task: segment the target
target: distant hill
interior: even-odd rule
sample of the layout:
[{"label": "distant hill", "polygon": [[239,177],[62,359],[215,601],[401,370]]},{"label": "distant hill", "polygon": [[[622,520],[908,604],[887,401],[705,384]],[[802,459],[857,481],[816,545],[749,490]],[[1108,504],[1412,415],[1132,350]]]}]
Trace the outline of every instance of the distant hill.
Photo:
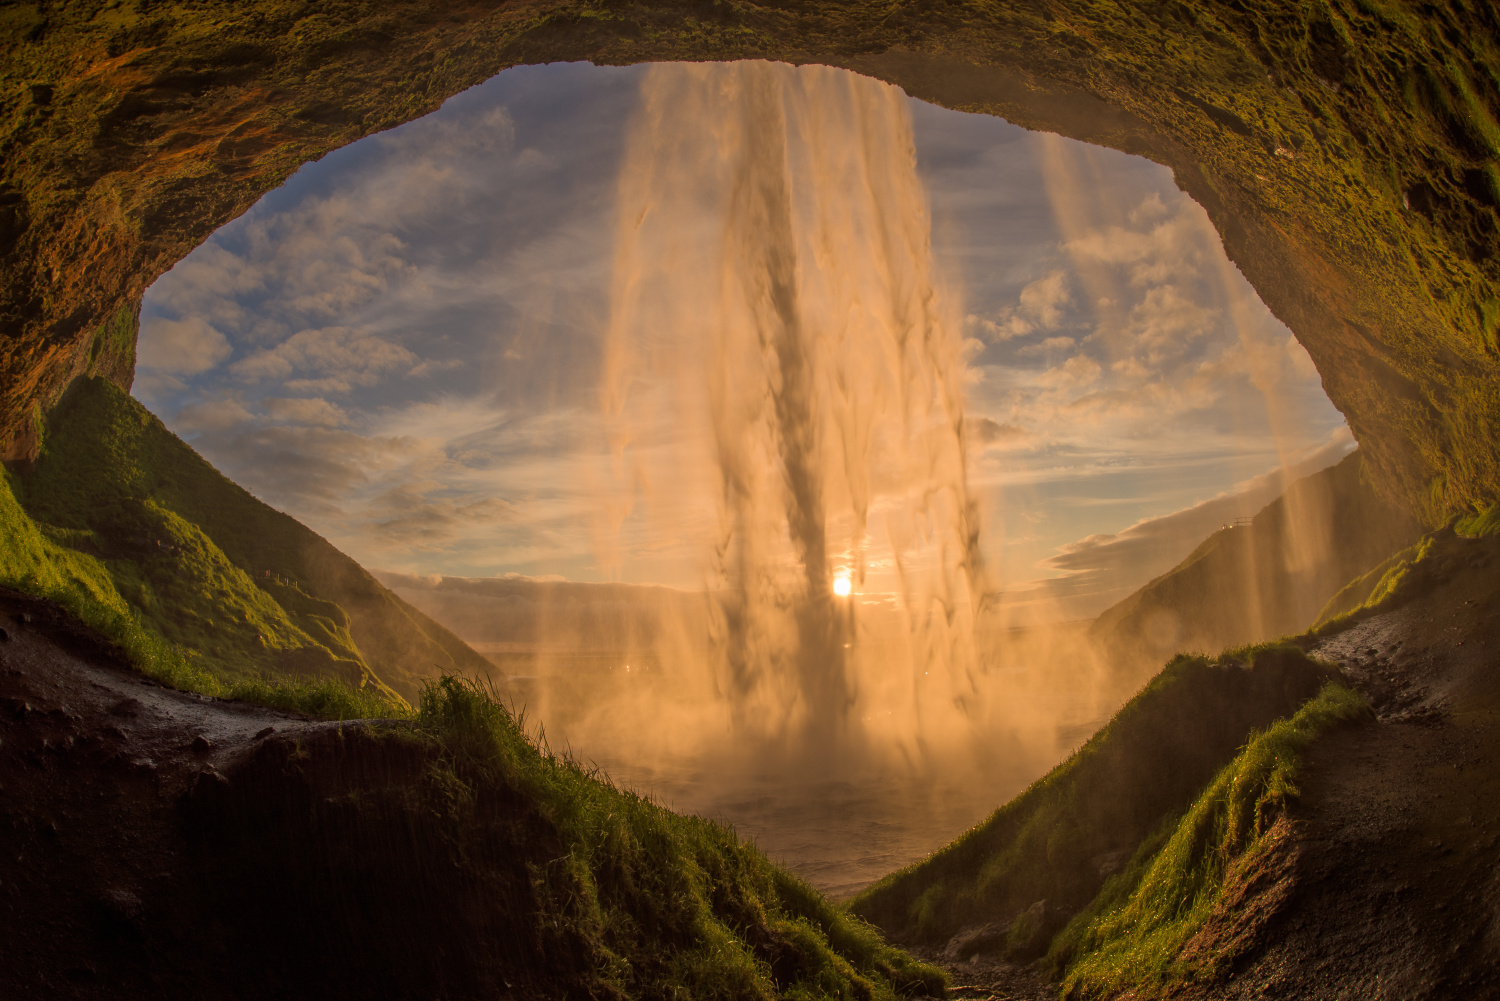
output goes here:
[{"label": "distant hill", "polygon": [[296,520],[265,505],[218,472],[125,392],[102,378],[81,378],[46,419],[43,452],[34,464],[12,468],[7,484],[58,560],[80,566],[104,605],[123,605],[149,629],[216,676],[229,679],[269,673],[338,677],[355,684],[374,682],[411,700],[424,681],[445,672],[469,675],[486,672],[489,664],[450,632],[396,596],[350,558]]},{"label": "distant hill", "polygon": [[668,630],[681,630],[691,622],[695,635],[708,633],[708,601],[702,593],[654,585],[582,582],[513,576],[482,578],[421,576],[376,570],[380,580],[402,598],[483,651],[539,647],[616,651],[653,648]]},{"label": "distant hill", "polygon": [[1247,523],[1229,525],[1213,533],[1180,564],[1099,615],[1088,634],[1128,674],[1135,666],[1154,673],[1163,662],[1178,652],[1215,652],[1306,630],[1341,587],[1417,539],[1423,530],[1414,519],[1385,501],[1362,479],[1360,453],[1356,451],[1332,467],[1297,481]]}]

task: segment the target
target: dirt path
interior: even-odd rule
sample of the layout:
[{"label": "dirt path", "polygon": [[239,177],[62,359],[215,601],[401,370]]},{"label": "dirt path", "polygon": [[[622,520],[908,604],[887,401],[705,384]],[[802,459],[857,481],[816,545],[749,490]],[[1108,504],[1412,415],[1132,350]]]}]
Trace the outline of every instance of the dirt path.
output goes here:
[{"label": "dirt path", "polygon": [[1303,781],[1295,864],[1289,867],[1288,901],[1259,929],[1258,942],[1232,983],[1207,995],[1217,998],[1386,999],[1406,1001],[1500,997],[1500,747],[1500,544],[1452,540],[1444,545],[1434,575],[1440,582],[1419,599],[1320,642],[1313,654],[1336,663],[1370,696],[1377,719],[1330,734],[1314,745]]},{"label": "dirt path", "polygon": [[174,985],[204,983],[193,967],[213,964],[217,956],[189,953],[182,967],[161,969],[131,960],[157,927],[195,918],[182,913],[194,897],[181,827],[172,812],[174,804],[198,782],[223,782],[222,770],[272,735],[299,736],[338,726],[279,712],[165,689],[131,671],[113,651],[52,606],[0,588],[0,900],[0,926],[10,961],[0,964],[0,996],[54,998],[175,994]]}]

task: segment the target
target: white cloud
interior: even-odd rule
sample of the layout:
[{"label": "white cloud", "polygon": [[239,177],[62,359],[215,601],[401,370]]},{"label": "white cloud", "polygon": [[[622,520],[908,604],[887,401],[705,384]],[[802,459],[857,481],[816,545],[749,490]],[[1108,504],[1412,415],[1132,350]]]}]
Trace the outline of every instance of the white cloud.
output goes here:
[{"label": "white cloud", "polygon": [[1063,318],[1062,308],[1070,299],[1067,287],[1067,274],[1059,269],[1027,285],[1022,291],[1019,298],[1019,311],[1032,318],[1041,326],[1048,329],[1057,327]]},{"label": "white cloud", "polygon": [[196,375],[209,371],[230,356],[232,349],[225,336],[200,317],[193,316],[180,320],[167,319],[159,316],[151,316],[143,320],[137,346],[137,363],[140,368],[177,375]]},{"label": "white cloud", "polygon": [[[302,330],[274,347],[260,351],[234,364],[230,371],[244,382],[288,380],[287,385],[295,391],[347,392],[352,386],[369,386],[377,384],[385,374],[401,371],[410,372],[418,363],[417,357],[405,348],[364,331],[341,327]],[[304,373],[323,377],[319,379],[290,380],[291,375]]]},{"label": "white cloud", "polygon": [[344,411],[336,405],[320,398],[267,398],[261,402],[267,414],[273,421],[319,427],[338,427],[347,423],[348,419]]},{"label": "white cloud", "polygon": [[179,430],[191,434],[207,431],[222,431],[254,421],[254,416],[238,399],[226,397],[206,401],[184,407],[177,414],[172,425]]}]

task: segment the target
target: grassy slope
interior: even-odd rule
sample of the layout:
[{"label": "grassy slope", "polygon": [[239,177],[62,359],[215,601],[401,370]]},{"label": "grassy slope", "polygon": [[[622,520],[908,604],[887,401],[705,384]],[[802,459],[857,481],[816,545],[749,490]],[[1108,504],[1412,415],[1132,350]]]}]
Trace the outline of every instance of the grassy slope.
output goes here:
[{"label": "grassy slope", "polygon": [[1213,661],[1200,657],[1178,657],[1074,755],[982,823],[933,856],[883,879],[854,899],[851,910],[898,936],[938,943],[966,926],[987,922],[1007,924],[1037,901],[1046,900],[1053,923],[1044,938],[1096,896],[1105,881],[1102,863],[1112,853],[1128,857],[1165,822],[1183,811],[1253,732],[1293,713],[1333,675],[1329,668],[1311,661],[1295,647],[1273,645],[1225,655]]},{"label": "grassy slope", "polygon": [[1225,528],[1213,534],[1178,565],[1098,616],[1089,634],[1117,659],[1134,653],[1153,667],[1181,651],[1216,651],[1304,631],[1344,583],[1367,572],[1389,554],[1417,540],[1422,530],[1414,520],[1379,497],[1362,478],[1358,451],[1332,467],[1300,480],[1255,516],[1250,526]]},{"label": "grassy slope", "polygon": [[264,505],[217,472],[130,397],[101,378],[81,379],[47,420],[45,451],[33,468],[17,477],[21,503],[53,544],[90,558],[106,571],[116,590],[153,630],[220,678],[243,678],[266,672],[385,683],[407,698],[415,698],[422,682],[443,673],[483,672],[488,664],[450,633],[388,591],[358,565],[295,520]]},{"label": "grassy slope", "polygon": [[299,743],[266,741],[230,773],[227,784],[203,784],[183,809],[203,845],[204,884],[212,886],[230,950],[227,982],[295,982],[295,995],[321,996],[708,999],[879,999],[944,993],[943,974],[888,946],[876,930],[827,901],[719,823],[672,813],[538,747],[508,711],[476,684],[446,678],[425,689],[414,717],[405,722],[324,732]]},{"label": "grassy slope", "polygon": [[[412,995],[432,988],[421,976],[431,968],[489,977],[490,996],[510,982],[527,997],[882,998],[942,992],[943,974],[887,946],[877,931],[833,905],[717,823],[673,814],[537,747],[507,710],[474,683],[444,677],[425,689],[415,712],[334,679],[222,681],[167,642],[119,594],[105,560],[53,543],[15,501],[8,472],[0,483],[0,581],[51,599],[121,646],[138,668],[174,687],[334,718],[395,717],[386,727],[328,731],[319,743],[271,749],[234,774],[230,804],[187,803],[188,818],[203,837],[217,830],[219,850],[203,861],[205,885],[239,903],[219,916],[242,945],[228,962],[251,964],[240,973],[260,984],[279,977],[331,976],[330,996],[347,996],[352,983],[378,993],[396,983]],[[408,907],[415,897],[433,910],[432,924],[454,938],[438,943],[368,941],[384,927],[361,904]],[[460,957],[422,955],[421,948],[465,953]],[[256,911],[252,901],[269,901],[275,913]]]},{"label": "grassy slope", "polygon": [[[1244,894],[1282,863],[1275,856],[1292,835],[1290,805],[1298,796],[1296,781],[1305,751],[1321,732],[1367,713],[1363,698],[1332,681],[1336,673],[1307,659],[1297,646],[1278,644],[1245,651],[1258,669],[1264,656],[1302,666],[1281,689],[1282,712],[1263,700],[1266,722],[1249,727],[1238,745],[1182,731],[1182,717],[1224,720],[1225,675],[1213,676],[1203,658],[1178,657],[1079,752],[983,823],[932,857],[881,881],[851,902],[851,909],[895,934],[937,941],[968,924],[995,922],[969,941],[980,950],[1008,949],[1015,960],[1047,952],[1043,968],[1062,979],[1068,997],[1166,996],[1189,982],[1211,981],[1223,973],[1245,941],[1207,934],[1204,922],[1242,906]],[[1319,626],[1293,641],[1310,640],[1398,606],[1452,573],[1454,536],[1477,538],[1500,533],[1500,519],[1493,508],[1426,537],[1352,583],[1331,603]],[[1051,892],[1066,905],[1039,930],[1025,903]],[[1130,862],[1107,879],[1095,866],[1105,845],[1126,846]],[[1181,743],[1191,753],[1152,764],[1140,747]],[[1314,698],[1307,686],[1326,679]]]},{"label": "grassy slope", "polygon": [[1188,947],[1213,912],[1230,904],[1233,889],[1251,883],[1272,848],[1277,825],[1287,816],[1288,804],[1299,796],[1297,780],[1305,752],[1315,738],[1331,727],[1369,714],[1364,697],[1332,682],[1294,714],[1255,734],[1176,822],[1145,844],[1123,871],[1111,878],[1088,909],[1076,916],[1052,944],[1047,960],[1054,971],[1063,971],[1063,990],[1069,997],[1109,997],[1129,989],[1138,997],[1153,996],[1183,982],[1214,979],[1229,968],[1234,943],[1215,942],[1216,948],[1196,949]]},{"label": "grassy slope", "polygon": [[172,687],[218,697],[239,698],[332,719],[353,719],[388,713],[394,709],[389,693],[376,686],[356,689],[336,677],[275,678],[271,677],[225,677],[210,670],[196,656],[174,645],[121,595],[107,561],[58,543],[29,517],[16,498],[18,482],[9,470],[0,473],[0,586],[50,599],[121,648],[130,661],[144,673]]}]

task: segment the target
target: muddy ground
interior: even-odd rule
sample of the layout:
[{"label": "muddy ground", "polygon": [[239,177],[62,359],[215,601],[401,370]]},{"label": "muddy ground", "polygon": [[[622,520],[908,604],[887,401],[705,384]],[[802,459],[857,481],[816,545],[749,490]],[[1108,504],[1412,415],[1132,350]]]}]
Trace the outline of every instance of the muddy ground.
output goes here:
[{"label": "muddy ground", "polygon": [[[1218,915],[1207,933],[1239,944],[1239,957],[1227,981],[1192,988],[1189,996],[1206,999],[1443,999],[1500,997],[1500,541],[1444,541],[1425,592],[1410,602],[1316,643],[1313,653],[1335,663],[1371,698],[1375,718],[1325,735],[1311,750],[1292,829],[1268,877],[1249,889],[1236,912]],[[203,846],[191,844],[181,809],[270,741],[316,741],[342,726],[163,689],[132,672],[116,654],[49,604],[0,591],[0,937],[9,961],[0,964],[0,995],[7,998],[192,997],[229,967],[252,969],[258,957],[236,954],[237,943],[201,888]],[[1056,995],[1031,972],[983,958],[949,965],[956,997],[1034,1001]]]}]

